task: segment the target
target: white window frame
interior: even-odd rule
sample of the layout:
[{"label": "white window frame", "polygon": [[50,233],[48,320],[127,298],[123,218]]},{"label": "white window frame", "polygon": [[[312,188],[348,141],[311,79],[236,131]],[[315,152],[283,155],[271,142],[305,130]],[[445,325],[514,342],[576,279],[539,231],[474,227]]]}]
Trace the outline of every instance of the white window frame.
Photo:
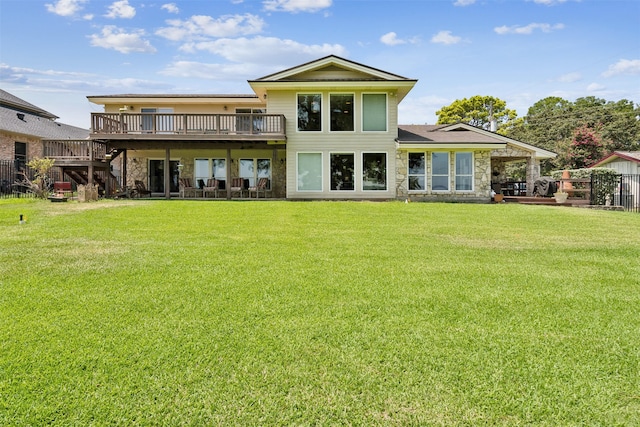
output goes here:
[{"label": "white window frame", "polygon": [[[359,171],[358,164],[356,153],[352,151],[337,151],[329,153],[329,171],[328,169],[329,177],[329,191],[335,193],[342,193],[355,192],[358,187],[357,183],[355,182],[358,176]],[[335,189],[335,190],[331,188],[332,172],[331,157],[334,155],[353,155],[353,180],[352,189],[344,190]]]},{"label": "white window frame", "polygon": [[[303,151],[299,152],[296,152],[296,191],[301,192],[309,192],[320,193],[324,191],[324,156],[322,152],[314,151]],[[301,154],[314,154],[320,156],[320,189],[316,190],[300,189],[300,182],[299,155]]]},{"label": "white window frame", "polygon": [[[430,177],[430,183],[431,191],[437,193],[451,193],[451,153],[446,151],[434,151],[430,153],[430,161],[431,165],[430,170],[431,170]],[[437,154],[447,154],[447,174],[435,174],[434,171],[433,156]],[[445,175],[447,178],[447,189],[434,189],[433,187],[434,177],[444,177]]]},{"label": "white window frame", "polygon": [[[455,153],[454,160],[454,188],[456,192],[463,193],[469,193],[474,191],[474,183],[475,159],[474,152],[470,151],[463,151],[465,152],[460,151]],[[457,169],[458,155],[460,154],[469,154],[471,157],[471,170],[470,174],[457,174]],[[456,187],[458,187],[458,177],[470,177],[471,189],[466,189],[460,190]]]},{"label": "white window frame", "polygon": [[[328,98],[328,126],[329,132],[334,133],[356,133],[356,111],[355,107],[356,99],[356,94],[353,92],[330,92]],[[352,96],[353,108],[352,116],[353,124],[353,130],[332,130],[331,127],[332,114],[331,107],[331,96]]]},{"label": "white window frame", "polygon": [[[388,132],[389,128],[389,98],[388,93],[384,92],[363,92],[360,97],[361,99],[360,103],[361,107],[361,126],[362,132],[371,133],[384,133]],[[365,108],[365,104],[364,99],[366,95],[385,95],[385,130],[364,130]]]},{"label": "white window frame", "polygon": [[[299,92],[295,94],[296,121],[296,132],[303,133],[318,133],[323,131],[324,127],[324,120],[325,114],[324,103],[325,105],[324,94],[321,92],[315,92],[317,93],[309,92]],[[320,118],[320,130],[301,130],[298,125],[298,99],[300,95],[305,96],[311,96],[320,95],[320,112],[319,110]]]},{"label": "white window frame", "polygon": [[[383,192],[388,191],[389,187],[389,163],[388,161],[389,157],[388,152],[382,151],[365,151],[361,153],[360,163],[361,161],[360,176],[361,181],[360,185],[361,191],[366,192],[379,193]],[[364,177],[365,171],[365,163],[364,158],[366,154],[380,154],[384,155],[385,161],[385,185],[384,189],[364,189],[365,181]]]},{"label": "white window frame", "polygon": [[[407,155],[407,191],[411,193],[416,193],[423,192],[427,191],[428,187],[428,173],[427,175],[428,167],[428,152],[409,152]],[[412,154],[418,154],[424,156],[424,172],[421,174],[411,174],[409,160],[409,156]],[[410,178],[413,176],[424,177],[424,188],[418,190],[410,189]]]}]

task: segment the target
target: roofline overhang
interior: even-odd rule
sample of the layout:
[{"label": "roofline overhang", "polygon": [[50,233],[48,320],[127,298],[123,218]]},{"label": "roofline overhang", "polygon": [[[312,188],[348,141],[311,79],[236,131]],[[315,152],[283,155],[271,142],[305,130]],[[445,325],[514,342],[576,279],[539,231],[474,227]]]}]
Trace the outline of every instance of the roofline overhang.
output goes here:
[{"label": "roofline overhang", "polygon": [[589,168],[599,167],[601,165],[609,163],[613,161],[617,158],[630,161],[636,163],[640,163],[640,159],[635,158],[624,154],[623,153],[614,151],[614,152],[605,157],[589,166]]},{"label": "roofline overhang", "polygon": [[488,150],[506,148],[506,143],[414,143],[408,143],[399,141],[397,145],[400,149],[413,150],[423,150],[427,149],[446,150],[453,150],[457,151],[462,150]]},{"label": "roofline overhang", "polygon": [[534,153],[536,159],[552,159],[557,157],[557,154],[553,152],[504,136],[494,132],[489,131],[464,123],[458,123],[439,129],[442,131],[450,131],[462,128],[495,138],[506,143],[516,146],[520,148]]},{"label": "roofline overhang", "polygon": [[398,99],[398,103],[412,90],[418,80],[346,80],[342,81],[330,80],[320,80],[304,81],[300,80],[274,81],[250,80],[249,84],[259,98],[264,98],[270,90],[288,90],[303,91],[314,90],[337,91],[370,90],[377,90],[391,92],[396,92]]}]

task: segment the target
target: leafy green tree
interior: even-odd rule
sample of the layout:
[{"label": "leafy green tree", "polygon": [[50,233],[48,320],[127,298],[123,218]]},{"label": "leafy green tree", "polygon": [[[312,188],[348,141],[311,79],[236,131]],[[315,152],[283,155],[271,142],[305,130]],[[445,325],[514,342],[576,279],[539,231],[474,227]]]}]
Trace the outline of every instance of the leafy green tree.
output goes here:
[{"label": "leafy green tree", "polygon": [[35,158],[27,163],[27,166],[34,171],[34,177],[31,181],[26,173],[23,173],[23,180],[17,183],[25,187],[32,192],[38,197],[43,198],[47,198],[50,194],[51,179],[48,175],[49,172],[54,165],[56,159],[42,158]]},{"label": "leafy green tree", "polygon": [[487,96],[476,95],[470,98],[465,98],[461,100],[457,100],[448,106],[443,107],[436,112],[438,119],[437,124],[446,124],[465,123],[488,130],[491,128],[491,119],[497,122],[498,133],[501,133],[501,128],[517,117],[516,111],[506,108],[506,102],[498,98]]},{"label": "leafy green tree", "polygon": [[572,169],[586,168],[602,157],[604,153],[604,147],[601,141],[602,139],[598,129],[593,129],[584,124],[575,131],[573,138],[568,150],[567,166]]}]

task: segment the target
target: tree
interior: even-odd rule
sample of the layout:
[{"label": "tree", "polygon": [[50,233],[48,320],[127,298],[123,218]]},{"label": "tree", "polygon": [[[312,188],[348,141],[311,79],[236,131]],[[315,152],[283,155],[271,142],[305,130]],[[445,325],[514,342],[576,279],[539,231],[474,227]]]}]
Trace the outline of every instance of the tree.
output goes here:
[{"label": "tree", "polygon": [[492,118],[497,122],[498,133],[501,133],[500,128],[506,125],[511,121],[516,119],[517,114],[515,110],[507,109],[505,101],[494,97],[477,95],[470,98],[465,98],[461,100],[457,100],[448,106],[443,107],[436,112],[438,119],[437,124],[446,124],[465,123],[488,130],[490,130]]},{"label": "tree", "polygon": [[575,131],[573,138],[568,150],[567,166],[572,169],[578,169],[585,168],[594,163],[599,159],[603,157],[604,149],[598,129],[593,129],[584,124]]},{"label": "tree", "polygon": [[46,198],[50,195],[51,181],[48,175],[49,171],[54,166],[55,159],[43,158],[35,158],[27,163],[28,167],[34,170],[34,176],[33,180],[29,179],[26,173],[22,172],[23,180],[16,183],[25,187],[32,192],[38,197],[42,198]]}]

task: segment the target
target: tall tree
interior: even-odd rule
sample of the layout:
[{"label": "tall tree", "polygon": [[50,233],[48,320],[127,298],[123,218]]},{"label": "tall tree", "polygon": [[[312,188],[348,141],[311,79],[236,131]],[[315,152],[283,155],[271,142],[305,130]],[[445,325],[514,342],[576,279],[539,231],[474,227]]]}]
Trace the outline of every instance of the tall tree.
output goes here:
[{"label": "tall tree", "polygon": [[457,100],[448,106],[443,107],[436,112],[438,119],[437,124],[446,124],[465,123],[488,130],[491,128],[491,120],[496,120],[499,134],[500,128],[516,118],[517,114],[515,110],[507,109],[505,101],[494,97],[477,95],[470,98],[465,98],[461,100]]}]

